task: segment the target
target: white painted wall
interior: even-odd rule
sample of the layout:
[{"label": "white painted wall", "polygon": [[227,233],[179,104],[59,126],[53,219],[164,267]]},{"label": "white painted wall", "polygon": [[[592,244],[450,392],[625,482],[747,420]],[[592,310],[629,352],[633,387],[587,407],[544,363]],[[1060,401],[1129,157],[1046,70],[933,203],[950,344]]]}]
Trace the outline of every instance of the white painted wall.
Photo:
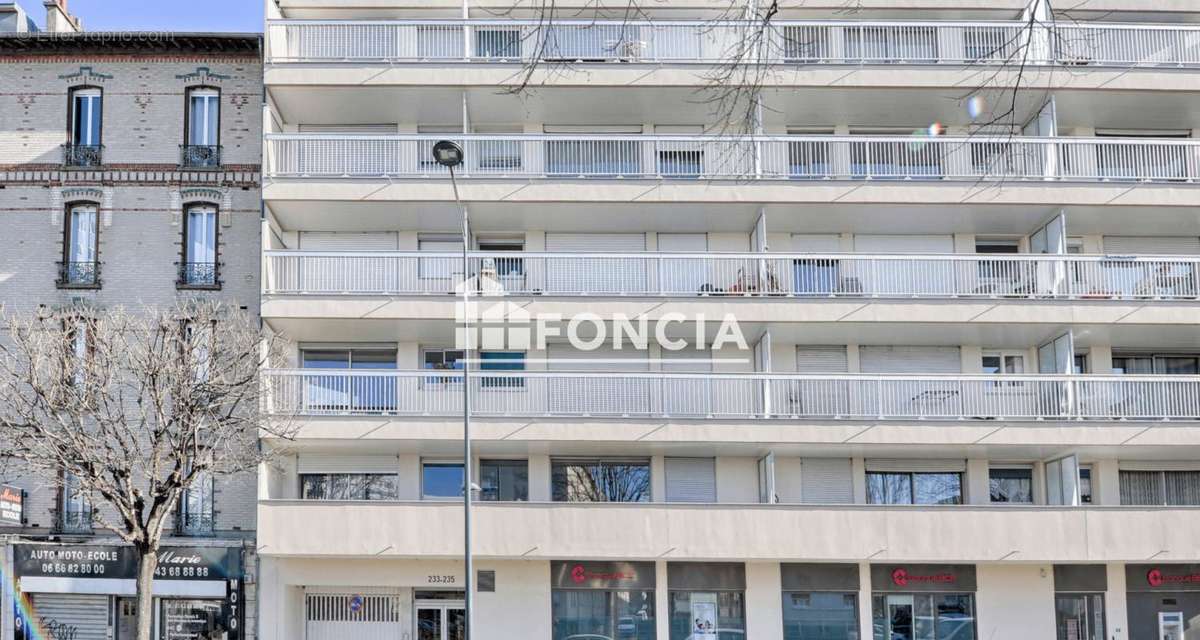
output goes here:
[{"label": "white painted wall", "polygon": [[977,567],[977,613],[978,637],[982,639],[1035,639],[1050,639],[1055,637],[1054,592],[1052,567],[1048,565],[982,565]]}]

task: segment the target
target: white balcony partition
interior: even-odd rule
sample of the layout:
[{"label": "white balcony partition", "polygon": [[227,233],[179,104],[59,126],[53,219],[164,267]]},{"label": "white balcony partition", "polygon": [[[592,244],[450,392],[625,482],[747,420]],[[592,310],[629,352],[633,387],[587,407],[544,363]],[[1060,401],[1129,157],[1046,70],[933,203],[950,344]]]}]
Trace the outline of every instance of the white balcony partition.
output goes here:
[{"label": "white balcony partition", "polygon": [[[698,180],[716,179],[958,181],[1036,180],[1194,183],[1200,176],[1200,141],[1185,139],[1054,137],[945,137],[919,133],[908,136],[730,136],[535,134],[449,136],[463,145],[467,162],[456,171],[461,179],[653,179]],[[267,172],[270,177],[375,178],[419,178],[448,177],[448,169],[434,162],[428,149],[443,136],[410,135],[296,134],[267,134],[268,158]]]},{"label": "white balcony partition", "polygon": [[[1200,300],[1200,256],[1129,257],[1037,254],[1033,255],[928,255],[673,253],[473,253],[470,259],[473,288],[491,295],[713,297],[759,296],[764,297],[999,298],[1042,299]],[[342,252],[268,251],[264,293],[271,295],[445,295],[453,293],[462,281],[461,254],[420,252]]]},{"label": "white balcony partition", "polygon": [[[931,375],[923,376],[674,373],[489,371],[477,374],[471,381],[473,414],[485,417],[561,417],[720,419],[789,418],[880,420],[996,420],[1019,421],[1090,419],[1099,420],[1200,420],[1200,376]],[[356,415],[453,416],[461,413],[462,375],[449,371],[268,370],[265,371],[267,411],[275,413],[320,416]]]},{"label": "white balcony partition", "polygon": [[[743,21],[550,20],[268,20],[268,63],[400,63],[444,62],[523,63],[536,60],[569,64],[609,62],[630,63],[682,63],[751,62],[752,48],[742,45],[762,27],[759,23]],[[1127,67],[1148,66],[1200,66],[1200,27],[1190,25],[1069,23],[1032,26],[1025,22],[813,21],[771,20],[755,59],[785,65],[839,64],[1046,65]],[[1030,41],[1050,46],[1029,46]]]}]

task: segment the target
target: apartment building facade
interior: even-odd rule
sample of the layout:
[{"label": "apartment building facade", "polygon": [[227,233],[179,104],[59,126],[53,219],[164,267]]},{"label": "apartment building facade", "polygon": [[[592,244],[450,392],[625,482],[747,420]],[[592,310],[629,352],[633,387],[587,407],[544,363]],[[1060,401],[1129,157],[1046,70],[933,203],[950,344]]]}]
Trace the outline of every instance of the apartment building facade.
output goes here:
[{"label": "apartment building facade", "polygon": [[[134,311],[197,300],[222,300],[257,316],[259,305],[259,267],[261,120],[261,37],[257,34],[140,33],[119,34],[84,31],[80,20],[68,12],[65,0],[46,2],[45,31],[17,4],[0,4],[0,62],[0,219],[0,300],[6,313],[29,314],[41,309],[124,307]],[[29,474],[9,463],[0,477],[0,639],[11,640],[41,638],[130,639],[137,629],[134,596],[137,561],[132,549],[98,525],[94,516],[105,508],[103,500],[72,489],[72,482]],[[225,638],[252,638],[255,562],[256,478],[251,474],[235,478],[206,478],[190,489],[175,510],[163,548],[156,594],[154,636],[163,640],[206,637],[222,628]]]},{"label": "apartment building facade", "polygon": [[[474,470],[475,632],[481,638],[717,640],[1177,639],[1200,610],[1200,429],[1200,223],[1200,146],[1194,141],[1200,12],[1175,2],[1094,3],[1072,8],[1020,1],[903,3],[881,0],[780,3],[765,32],[723,2],[557,3],[551,15],[539,3],[274,0],[267,1],[262,318],[294,343],[290,363],[264,373],[275,411],[299,415],[300,430],[282,463],[262,470],[259,501],[260,613],[264,638],[463,638],[463,464]],[[462,459],[462,361],[470,357],[474,459]],[[480,299],[478,343],[465,352],[458,296],[465,288]],[[440,139],[459,142],[466,157],[452,177],[430,154]],[[468,266],[463,268],[458,197],[471,216]],[[749,108],[732,86],[760,88],[762,108]],[[613,343],[645,319],[649,339]],[[742,345],[721,330],[732,316]],[[567,341],[572,318],[586,344]]]}]

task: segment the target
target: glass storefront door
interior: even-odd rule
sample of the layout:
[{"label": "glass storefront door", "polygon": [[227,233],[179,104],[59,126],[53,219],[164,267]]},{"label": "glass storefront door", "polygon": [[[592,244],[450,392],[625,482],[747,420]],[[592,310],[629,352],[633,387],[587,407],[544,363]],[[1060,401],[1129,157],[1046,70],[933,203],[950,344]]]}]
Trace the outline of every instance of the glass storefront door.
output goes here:
[{"label": "glass storefront door", "polygon": [[1105,640],[1104,599],[1103,594],[1079,594],[1061,593],[1056,595],[1056,640]]},{"label": "glass storefront door", "polygon": [[973,606],[973,595],[956,593],[906,594],[876,594],[873,599],[873,618],[874,640],[975,640],[975,624]]},{"label": "glass storefront door", "polygon": [[426,600],[416,599],[416,640],[465,640],[465,610],[462,600]]},{"label": "glass storefront door", "polygon": [[886,599],[886,615],[884,620],[886,627],[883,637],[889,640],[913,640],[913,616],[914,600],[913,596],[897,595],[888,595]]}]

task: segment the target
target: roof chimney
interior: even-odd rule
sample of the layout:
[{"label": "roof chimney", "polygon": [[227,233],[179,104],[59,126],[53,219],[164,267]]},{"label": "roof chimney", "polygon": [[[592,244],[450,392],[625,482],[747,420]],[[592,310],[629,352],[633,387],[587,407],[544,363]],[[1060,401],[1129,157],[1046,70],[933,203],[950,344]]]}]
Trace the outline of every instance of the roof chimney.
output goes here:
[{"label": "roof chimney", "polygon": [[67,0],[44,0],[44,5],[46,9],[46,31],[54,33],[77,33],[83,31],[81,22],[67,11]]}]

